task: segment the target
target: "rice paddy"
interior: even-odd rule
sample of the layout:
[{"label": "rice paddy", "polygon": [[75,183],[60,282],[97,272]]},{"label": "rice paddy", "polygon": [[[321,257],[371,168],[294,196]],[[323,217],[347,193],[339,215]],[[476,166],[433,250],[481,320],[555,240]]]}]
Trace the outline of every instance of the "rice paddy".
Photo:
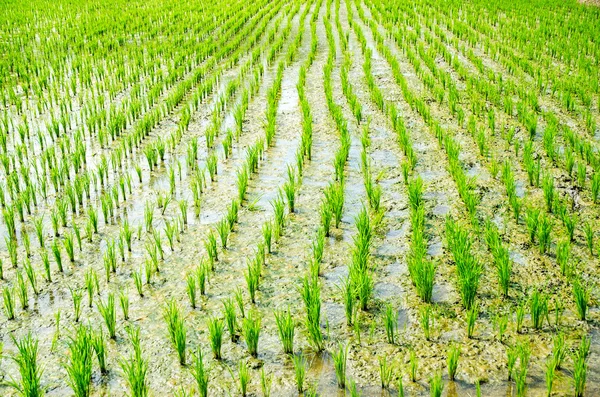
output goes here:
[{"label": "rice paddy", "polygon": [[600,8],[574,1],[534,0],[521,1],[269,0],[220,2],[138,1],[74,2],[37,0],[29,2],[4,1],[0,27],[0,285],[0,395],[5,396],[409,396],[592,396],[600,394],[599,230],[600,220]]}]

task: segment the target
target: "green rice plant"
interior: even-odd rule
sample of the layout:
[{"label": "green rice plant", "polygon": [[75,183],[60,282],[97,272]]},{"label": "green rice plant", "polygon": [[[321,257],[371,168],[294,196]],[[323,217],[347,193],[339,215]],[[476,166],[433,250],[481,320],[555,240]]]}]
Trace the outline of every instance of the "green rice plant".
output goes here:
[{"label": "green rice plant", "polygon": [[450,381],[454,381],[456,373],[461,352],[460,346],[455,345],[451,345],[448,350],[447,361],[448,373]]},{"label": "green rice plant", "polygon": [[299,355],[293,355],[292,360],[294,367],[295,377],[297,389],[298,393],[302,393],[304,389],[304,382],[306,371],[306,361],[303,356]]},{"label": "green rice plant", "polygon": [[216,229],[221,241],[222,247],[224,250],[227,249],[227,242],[229,235],[230,231],[231,231],[228,220],[224,217],[217,224]]},{"label": "green rice plant", "polygon": [[508,324],[509,316],[506,314],[503,315],[499,314],[494,317],[494,326],[497,331],[497,336],[499,341],[502,342],[503,338],[504,335],[508,327]]},{"label": "green rice plant", "polygon": [[254,305],[256,302],[256,293],[259,288],[259,283],[261,270],[260,267],[260,263],[253,261],[248,261],[247,266],[247,270],[244,275],[245,277],[251,301]]},{"label": "green rice plant", "polygon": [[548,213],[553,213],[553,208],[555,196],[555,192],[554,179],[551,174],[546,174],[543,178],[542,184],[544,195],[545,200]]},{"label": "green rice plant", "polygon": [[224,329],[224,325],[223,320],[213,317],[208,317],[207,322],[209,333],[209,339],[214,358],[217,360],[221,360],[221,352],[222,338]]},{"label": "green rice plant", "polygon": [[165,221],[165,233],[169,243],[170,248],[173,253],[174,250],[175,234],[177,231],[177,224],[174,222],[172,223],[166,220]]},{"label": "green rice plant", "polygon": [[257,357],[258,351],[258,344],[260,332],[261,324],[261,320],[257,312],[251,310],[249,314],[243,321],[242,330],[249,354],[253,357]]},{"label": "green rice plant", "polygon": [[349,276],[347,278],[341,281],[341,285],[338,286],[344,304],[346,320],[347,325],[349,326],[353,325],[353,319],[355,311],[355,300],[354,289]]},{"label": "green rice plant", "polygon": [[553,224],[552,220],[547,216],[541,216],[539,221],[538,232],[538,238],[540,250],[540,254],[545,254],[550,247]]},{"label": "green rice plant", "polygon": [[530,308],[532,323],[534,328],[538,330],[542,328],[544,319],[548,314],[548,299],[546,295],[541,293],[537,290],[534,290],[530,298]]},{"label": "green rice plant", "polygon": [[387,339],[389,344],[395,344],[395,335],[397,331],[397,316],[396,312],[391,304],[387,304],[385,312],[385,326]]},{"label": "green rice plant", "polygon": [[3,263],[2,259],[0,259],[0,280],[4,280],[4,270]]},{"label": "green rice plant", "polygon": [[40,253],[40,255],[44,269],[47,282],[51,283],[52,281],[50,263],[47,251],[44,248]]},{"label": "green rice plant", "polygon": [[551,355],[546,361],[546,368],[545,377],[547,397],[550,397],[552,394],[552,390],[555,377],[556,367],[554,360],[554,359]]},{"label": "green rice plant", "polygon": [[266,247],[269,254],[272,252],[272,240],[273,226],[272,222],[268,221],[263,224],[262,228],[263,242],[264,242]]},{"label": "green rice plant", "polygon": [[419,321],[423,330],[424,334],[426,340],[429,341],[431,337],[431,332],[434,325],[434,316],[430,305],[425,305],[420,308],[419,313]]},{"label": "green rice plant", "polygon": [[319,352],[323,350],[324,346],[324,342],[320,324],[321,306],[320,286],[317,278],[307,275],[302,280],[302,285],[300,292],[302,298],[305,305],[306,313],[306,321],[305,321],[309,342],[315,351]]},{"label": "green rice plant", "polygon": [[398,397],[403,397],[405,396],[403,382],[401,373],[398,377],[397,390],[398,388]]},{"label": "green rice plant", "polygon": [[594,236],[595,232],[594,231],[594,227],[590,222],[586,222],[584,225],[584,232],[585,236],[586,244],[591,256],[595,255],[594,254]]},{"label": "green rice plant", "polygon": [[37,287],[37,278],[35,270],[31,264],[31,263],[27,257],[24,263],[24,269],[31,286],[33,290],[35,295],[39,295],[39,290]]},{"label": "green rice plant", "polygon": [[584,395],[587,377],[587,367],[588,369],[587,359],[589,354],[590,346],[590,340],[585,335],[581,341],[579,348],[575,353],[573,357],[574,366],[573,375],[573,380],[575,395],[578,397],[583,397]]},{"label": "green rice plant", "polygon": [[213,231],[209,231],[205,240],[204,241],[204,246],[206,250],[209,257],[209,261],[212,271],[215,267],[215,263],[219,261],[218,260],[217,246],[216,237]]},{"label": "green rice plant", "polygon": [[235,306],[234,300],[232,298],[228,298],[223,301],[224,309],[224,313],[225,319],[228,329],[230,336],[231,342],[236,343],[239,337],[238,330],[239,329],[237,321]]},{"label": "green rice plant", "polygon": [[75,320],[75,322],[79,322],[81,310],[81,304],[83,295],[82,292],[76,289],[70,288],[70,293],[72,298],[74,310]]},{"label": "green rice plant", "polygon": [[249,369],[246,363],[242,360],[240,360],[238,366],[238,377],[241,396],[244,397],[247,395],[247,391],[248,385],[250,381],[250,374]]},{"label": "green rice plant", "polygon": [[196,279],[196,275],[192,273],[188,273],[186,277],[186,283],[187,289],[186,289],[188,297],[189,297],[192,308],[195,309],[196,307],[197,300],[196,299],[197,290]]},{"label": "green rice plant", "polygon": [[521,333],[524,318],[525,312],[525,306],[524,301],[520,301],[516,308],[516,331],[517,333]]},{"label": "green rice plant", "polygon": [[105,322],[109,335],[112,340],[116,339],[116,314],[114,298],[114,294],[109,291],[106,304],[101,301],[98,302],[97,306],[99,311]]},{"label": "green rice plant", "polygon": [[589,296],[590,296],[588,288],[580,281],[576,279],[573,283],[573,294],[576,307],[578,315],[580,320],[585,321],[588,309],[589,303]]},{"label": "green rice plant", "polygon": [[567,229],[567,233],[569,241],[574,241],[574,235],[575,229],[577,222],[577,218],[576,214],[568,215],[570,214],[565,214],[562,218],[564,224],[566,229]]},{"label": "green rice plant", "polygon": [[99,332],[92,333],[90,336],[90,342],[93,350],[97,358],[101,374],[105,374],[108,372],[106,362],[107,355],[106,348],[106,344],[103,333],[101,327]]},{"label": "green rice plant", "polygon": [[215,151],[212,151],[210,155],[207,157],[206,164],[207,169],[208,169],[211,180],[213,182],[216,180],[216,176],[218,171],[217,168],[218,161],[217,156]]},{"label": "green rice plant", "polygon": [[285,205],[283,200],[281,191],[280,191],[277,198],[270,202],[273,208],[275,221],[274,226],[274,235],[276,241],[282,235],[285,224],[286,217],[285,216]]},{"label": "green rice plant", "polygon": [[201,295],[206,295],[206,287],[210,270],[204,258],[203,257],[196,270],[196,277],[199,290]]},{"label": "green rice plant", "polygon": [[18,249],[17,241],[9,238],[5,237],[6,244],[9,255],[13,268],[17,268],[18,256],[17,247]]},{"label": "green rice plant", "polygon": [[526,215],[525,219],[528,231],[529,236],[531,243],[534,243],[535,239],[537,235],[537,231],[540,215],[540,210],[536,208],[526,209]]},{"label": "green rice plant", "polygon": [[321,221],[321,226],[325,233],[325,237],[330,235],[330,230],[331,222],[333,215],[331,208],[328,203],[324,201],[321,205],[319,210]]},{"label": "green rice plant", "polygon": [[[279,337],[281,341],[284,353],[287,354],[293,354],[293,347],[295,328],[295,324],[288,307],[288,311],[275,311],[275,318],[278,330]],[[299,390],[300,392],[303,390]]]},{"label": "green rice plant", "polygon": [[14,308],[15,306],[14,297],[12,293],[12,289],[8,287],[4,287],[3,292],[3,304],[5,313],[9,321],[10,320],[14,320],[15,318],[15,312]]},{"label": "green rice plant", "polygon": [[443,383],[442,376],[441,372],[437,372],[434,376],[430,378],[429,383],[430,381],[430,396],[433,397],[441,397],[443,389]]},{"label": "green rice plant", "polygon": [[197,386],[200,397],[207,397],[208,393],[209,375],[209,371],[205,367],[203,360],[203,356],[202,351],[199,346],[197,352],[194,356],[194,360],[192,368],[191,366],[191,371],[196,381]]},{"label": "green rice plant", "polygon": [[295,207],[295,198],[298,187],[297,186],[295,175],[295,170],[294,170],[288,166],[288,180],[284,183],[283,190],[285,194],[288,204],[288,209],[290,213],[294,213]]},{"label": "green rice plant", "polygon": [[234,293],[234,297],[236,302],[242,318],[246,317],[245,316],[244,301],[242,290],[239,286]]},{"label": "green rice plant", "polygon": [[41,248],[45,248],[45,235],[43,225],[43,217],[37,217],[33,219],[34,228],[40,247]]},{"label": "green rice plant", "polygon": [[237,182],[238,194],[238,198],[240,205],[242,205],[246,195],[248,185],[249,175],[247,167],[243,167],[237,171]]},{"label": "green rice plant", "polygon": [[227,216],[227,220],[229,224],[230,230],[233,231],[235,223],[237,223],[238,219],[239,209],[239,204],[237,200],[232,200],[230,207],[228,209]]},{"label": "green rice plant", "polygon": [[184,199],[180,199],[182,200],[179,200],[178,205],[182,221],[184,226],[188,224],[187,207],[188,209],[188,201]]},{"label": "green rice plant", "polygon": [[128,333],[133,346],[133,352],[129,360],[121,360],[120,365],[124,373],[131,397],[147,397],[149,392],[147,380],[148,363],[142,356],[139,328],[134,328],[128,327]]},{"label": "green rice plant", "polygon": [[508,381],[511,381],[513,379],[513,375],[515,366],[518,356],[519,351],[518,346],[514,345],[516,346],[510,346],[507,350],[507,361]]},{"label": "green rice plant", "polygon": [[19,382],[12,380],[6,384],[16,390],[19,395],[30,397],[40,397],[44,395],[45,391],[41,384],[42,370],[39,365],[38,360],[38,340],[32,337],[30,331],[22,339],[18,340],[11,333],[11,338],[17,350],[17,354],[11,358],[17,366],[21,378]]},{"label": "green rice plant", "polygon": [[464,308],[469,310],[475,301],[480,278],[482,271],[482,266],[471,252],[472,240],[468,232],[452,220],[452,218],[447,218],[446,225],[446,235],[449,249],[451,250],[456,266],[459,290]]},{"label": "green rice plant", "polygon": [[418,364],[418,358],[415,351],[411,349],[409,355],[409,368],[410,378],[412,382],[416,382],[417,380]]},{"label": "green rice plant", "polygon": [[186,332],[185,322],[180,309],[174,300],[170,300],[165,306],[163,310],[163,318],[166,323],[170,338],[178,354],[180,365],[186,365],[186,338],[187,330]]},{"label": "green rice plant", "polygon": [[556,369],[561,369],[563,361],[566,357],[567,352],[567,348],[565,344],[565,338],[563,333],[559,332],[560,333],[556,334],[553,340],[553,348],[552,353],[553,363]]},{"label": "green rice plant", "polygon": [[559,266],[561,270],[562,275],[565,276],[569,273],[571,244],[568,240],[558,241],[556,248],[556,259]]},{"label": "green rice plant", "polygon": [[[263,368],[261,368],[261,376],[260,380],[262,395],[264,397],[270,397],[272,381],[272,375],[266,375],[266,373],[263,366]],[[306,391],[305,394],[306,396]]]},{"label": "green rice plant", "polygon": [[475,302],[471,307],[471,308],[467,310],[467,316],[466,320],[467,326],[467,336],[470,340],[472,338],[474,334],[476,321],[479,315],[479,305]]},{"label": "green rice plant", "polygon": [[52,246],[51,246],[53,254],[59,270],[61,273],[64,272],[62,264],[62,259],[61,255],[60,248],[58,245],[57,240],[54,240]]},{"label": "green rice plant", "polygon": [[16,291],[19,298],[21,302],[22,309],[25,310],[29,307],[29,297],[28,288],[20,271],[19,270],[16,274],[17,278],[17,287]]},{"label": "green rice plant", "polygon": [[63,244],[70,260],[72,263],[75,262],[74,249],[73,234],[69,232],[65,232],[64,237]]},{"label": "green rice plant", "polygon": [[332,214],[335,219],[335,227],[338,228],[341,222],[343,214],[344,200],[344,187],[343,183],[338,182],[329,185],[324,192],[326,201],[330,209]]},{"label": "green rice plant", "polygon": [[129,308],[130,304],[128,290],[126,289],[124,290],[120,290],[119,293],[119,301],[123,314],[124,320],[127,321],[129,320]]},{"label": "green rice plant", "polygon": [[93,351],[91,341],[91,335],[89,329],[81,325],[76,328],[75,335],[70,337],[68,343],[69,354],[67,363],[65,364],[65,368],[69,377],[68,382],[73,390],[75,396],[80,397],[86,397],[90,395],[91,387],[92,367]]},{"label": "green rice plant", "polygon": [[346,383],[346,371],[347,359],[348,345],[345,346],[340,343],[338,347],[337,351],[332,351],[331,354],[334,366],[338,388],[345,389]]},{"label": "green rice plant", "polygon": [[494,251],[494,255],[496,271],[497,272],[500,289],[504,298],[508,297],[508,292],[510,284],[510,280],[512,273],[512,264],[509,257],[508,249],[502,246],[498,246]]},{"label": "green rice plant", "polygon": [[132,273],[132,277],[134,281],[135,286],[139,296],[142,297],[144,296],[143,291],[143,285],[142,276],[140,271],[135,271],[135,269]]},{"label": "green rice plant", "polygon": [[379,371],[381,386],[383,390],[389,388],[393,375],[392,367],[389,364],[385,355],[379,358]]}]

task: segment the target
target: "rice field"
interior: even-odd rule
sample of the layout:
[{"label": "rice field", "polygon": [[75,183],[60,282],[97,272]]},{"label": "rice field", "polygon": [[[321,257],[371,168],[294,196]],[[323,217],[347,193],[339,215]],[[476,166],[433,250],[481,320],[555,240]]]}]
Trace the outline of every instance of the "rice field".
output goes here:
[{"label": "rice field", "polygon": [[600,230],[600,9],[571,0],[477,1],[391,0],[122,1],[3,1],[0,17],[0,284],[0,396],[294,396],[600,396]]}]

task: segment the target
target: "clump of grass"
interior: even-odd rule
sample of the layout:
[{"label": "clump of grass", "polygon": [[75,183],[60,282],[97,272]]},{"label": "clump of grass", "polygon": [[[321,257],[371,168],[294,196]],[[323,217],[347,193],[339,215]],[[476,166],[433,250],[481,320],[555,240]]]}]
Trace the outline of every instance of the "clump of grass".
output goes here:
[{"label": "clump of grass", "polygon": [[293,355],[292,359],[294,367],[295,375],[297,390],[300,393],[302,393],[304,389],[304,382],[306,371],[306,361],[303,356],[299,355]]},{"label": "clump of grass", "polygon": [[[279,337],[283,346],[283,350],[285,354],[293,354],[293,347],[295,328],[295,323],[290,312],[289,307],[287,311],[276,311],[275,316]],[[300,392],[303,390],[299,390]]]},{"label": "clump of grass", "polygon": [[165,306],[163,313],[163,318],[166,322],[170,338],[178,354],[179,360],[181,365],[186,365],[186,329],[184,319],[179,308],[173,299]]},{"label": "clump of grass", "polygon": [[207,397],[208,393],[209,376],[209,372],[205,367],[203,360],[203,356],[201,348],[199,347],[196,354],[194,354],[194,361],[191,370],[197,385],[198,392],[201,397]]},{"label": "clump of grass", "polygon": [[258,344],[260,332],[261,324],[261,320],[258,314],[254,311],[250,311],[249,315],[245,318],[244,318],[242,330],[249,354],[253,357],[257,357],[258,351]]},{"label": "clump of grass", "polygon": [[331,354],[333,361],[337,380],[337,384],[340,389],[345,389],[346,383],[346,375],[347,355],[348,347],[341,344],[338,347],[337,351],[333,351]]},{"label": "clump of grass", "polygon": [[75,335],[71,337],[68,342],[69,353],[68,360],[65,366],[69,379],[68,382],[76,397],[86,397],[90,395],[90,385],[92,374],[92,364],[93,354],[90,331],[87,328],[81,325],[76,328]]},{"label": "clump of grass", "polygon": [[110,339],[116,339],[116,314],[114,296],[113,292],[109,292],[106,304],[101,301],[98,302],[97,307],[105,322],[109,335]]},{"label": "clump of grass", "polygon": [[122,369],[125,375],[131,397],[147,397],[149,390],[146,377],[148,368],[148,363],[142,356],[139,328],[132,328],[128,328],[128,332],[133,348],[133,352],[129,360],[122,360],[120,363]]},{"label": "clump of grass", "polygon": [[207,321],[208,328],[209,332],[209,340],[211,345],[211,349],[213,353],[213,357],[217,360],[221,360],[221,350],[223,333],[224,329],[224,325],[223,320],[215,317],[209,317]]},{"label": "clump of grass", "polygon": [[455,345],[451,345],[448,350],[447,361],[448,373],[450,381],[454,381],[456,373],[461,352],[460,346]]},{"label": "clump of grass", "polygon": [[41,382],[42,370],[38,363],[38,340],[32,337],[31,333],[28,334],[18,341],[11,333],[11,338],[17,349],[17,354],[11,358],[17,366],[21,377],[19,382],[12,380],[7,384],[15,389],[20,395],[30,397],[40,397],[44,395],[44,391]]}]

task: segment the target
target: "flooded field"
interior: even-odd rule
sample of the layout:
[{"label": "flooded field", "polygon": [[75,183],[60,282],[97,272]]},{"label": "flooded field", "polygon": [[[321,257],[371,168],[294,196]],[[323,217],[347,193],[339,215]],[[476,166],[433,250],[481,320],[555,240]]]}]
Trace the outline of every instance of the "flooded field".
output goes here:
[{"label": "flooded field", "polygon": [[600,9],[574,1],[511,1],[271,0],[218,2],[138,1],[75,2],[7,2],[0,18],[0,207],[0,291],[0,396],[9,396],[421,396],[600,396],[599,226],[600,222]]}]

